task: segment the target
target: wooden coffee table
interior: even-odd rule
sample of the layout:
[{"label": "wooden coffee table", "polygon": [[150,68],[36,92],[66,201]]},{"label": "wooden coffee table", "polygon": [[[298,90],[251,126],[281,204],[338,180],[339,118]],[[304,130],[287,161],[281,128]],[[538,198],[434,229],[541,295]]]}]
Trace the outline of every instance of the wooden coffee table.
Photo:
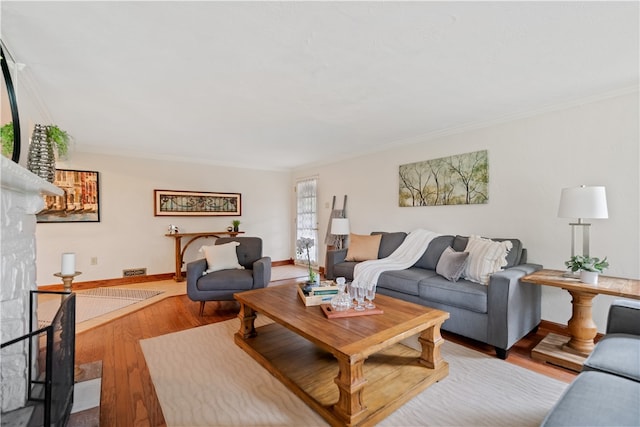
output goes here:
[{"label": "wooden coffee table", "polygon": [[[235,298],[240,302],[240,328],[234,339],[237,344],[332,425],[351,426],[374,425],[426,388],[448,375],[448,364],[441,356],[440,348],[444,341],[440,333],[440,326],[449,317],[449,313],[377,294],[374,302],[385,313],[373,315],[334,319],[327,319],[319,306],[306,307],[298,297],[296,283],[254,290],[235,294]],[[399,341],[420,333],[421,352],[402,345]],[[258,313],[276,322],[256,328],[254,322]]]}]

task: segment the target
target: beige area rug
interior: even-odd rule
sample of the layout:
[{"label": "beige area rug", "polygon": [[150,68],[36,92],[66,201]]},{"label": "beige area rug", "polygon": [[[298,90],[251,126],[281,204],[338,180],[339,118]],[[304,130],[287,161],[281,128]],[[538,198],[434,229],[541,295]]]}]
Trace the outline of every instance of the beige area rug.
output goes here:
[{"label": "beige area rug", "polygon": [[287,265],[272,267],[271,282],[289,279],[302,278],[308,277],[308,270],[306,267],[292,264],[291,265]]},{"label": "beige area rug", "polygon": [[[108,288],[98,288],[76,293],[76,323],[80,323],[91,319],[123,308],[140,302],[165,292],[160,290],[129,289],[115,288]],[[60,304],[60,298],[56,297],[45,301],[39,302],[37,311],[39,327],[41,328],[50,324],[58,309]]]},{"label": "beige area rug", "polygon": [[[235,319],[140,341],[161,406],[168,426],[326,426],[326,422],[235,344],[232,337],[239,327],[239,321]],[[565,388],[567,384],[450,342],[443,344],[443,357],[450,363],[450,373],[448,377],[424,391],[381,422],[380,426],[406,427],[415,426],[538,426]],[[256,325],[268,323],[263,317],[258,317]],[[416,347],[417,339],[407,344]]]}]

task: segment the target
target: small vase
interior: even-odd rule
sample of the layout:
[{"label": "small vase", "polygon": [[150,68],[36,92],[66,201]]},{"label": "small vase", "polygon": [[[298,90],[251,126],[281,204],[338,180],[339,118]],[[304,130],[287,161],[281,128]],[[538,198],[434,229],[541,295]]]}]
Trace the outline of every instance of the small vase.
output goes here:
[{"label": "small vase", "polygon": [[581,271],[580,274],[580,279],[582,283],[596,285],[598,282],[598,272],[585,271]]},{"label": "small vase", "polygon": [[28,152],[27,169],[44,180],[53,183],[55,179],[55,157],[52,143],[47,140],[46,126],[35,124],[34,130]]}]

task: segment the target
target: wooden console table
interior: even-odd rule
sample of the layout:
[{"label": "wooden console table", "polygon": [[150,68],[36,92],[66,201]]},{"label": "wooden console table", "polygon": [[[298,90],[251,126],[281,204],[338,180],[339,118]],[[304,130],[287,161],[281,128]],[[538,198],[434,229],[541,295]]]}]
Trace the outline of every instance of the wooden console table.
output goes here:
[{"label": "wooden console table", "polygon": [[[220,232],[208,232],[186,233],[165,234],[165,236],[175,238],[175,272],[174,279],[176,282],[183,281],[182,269],[184,253],[190,244],[197,239],[201,238],[214,237],[218,238],[223,237],[234,237],[239,234],[243,234],[245,232],[237,231],[239,232],[231,231],[224,231]],[[182,237],[188,238],[184,246],[182,246]]]},{"label": "wooden console table", "polygon": [[541,270],[533,274],[523,277],[522,281],[541,285],[557,287],[567,290],[572,297],[572,317],[568,322],[569,338],[557,334],[549,333],[532,351],[532,358],[565,367],[573,370],[580,371],[583,363],[594,347],[594,339],[597,334],[597,328],[592,317],[592,300],[597,294],[602,294],[634,299],[640,299],[640,280],[627,279],[605,276],[599,276],[598,284],[593,285],[582,283],[578,278],[564,277],[564,271],[556,270]]}]

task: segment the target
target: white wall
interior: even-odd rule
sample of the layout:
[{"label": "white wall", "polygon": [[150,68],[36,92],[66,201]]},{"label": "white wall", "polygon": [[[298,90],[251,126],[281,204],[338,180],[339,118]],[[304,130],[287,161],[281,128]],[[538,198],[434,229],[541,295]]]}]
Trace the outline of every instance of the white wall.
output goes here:
[{"label": "white wall", "polygon": [[[57,164],[62,168],[100,171],[101,223],[37,224],[38,285],[56,283],[52,274],[60,270],[60,253],[67,251],[77,252],[80,281],[121,277],[123,268],[147,267],[149,274],[173,272],[173,240],[164,236],[170,222],[187,231],[224,230],[232,218],[209,217],[185,219],[153,216],[153,189],[240,192],[243,198],[242,230],[264,238],[264,252],[276,261],[292,257],[293,183],[299,177],[319,175],[320,216],[319,235],[324,236],[330,212],[331,197],[336,194],[338,207],[342,206],[343,195],[348,194],[347,210],[353,232],[364,234],[374,230],[410,230],[421,227],[444,233],[510,237],[520,237],[529,251],[529,261],[560,270],[570,251],[570,220],[556,217],[561,187],[584,185],[606,185],[610,219],[592,221],[591,246],[593,256],[608,256],[611,264],[607,275],[640,278],[640,173],[638,92],[472,131],[455,134],[327,165],[299,170],[294,173],[259,171],[76,153],[67,162]],[[489,149],[490,175],[490,199],[487,205],[398,208],[398,165],[473,151]],[[543,319],[565,324],[570,316],[570,296],[563,290],[543,287]],[[612,298],[599,295],[594,302],[594,318],[600,330],[604,330],[607,310]],[[98,256],[98,266],[88,265],[92,256]],[[198,257],[190,248],[186,261]]]},{"label": "white wall", "polygon": [[[609,220],[592,220],[591,243],[592,256],[608,256],[611,267],[605,274],[638,279],[640,275],[640,180],[639,123],[638,92],[625,95],[606,99],[485,128],[442,137],[324,166],[296,171],[293,178],[315,174],[319,175],[320,236],[324,236],[329,218],[331,197],[335,195],[341,208],[343,195],[348,195],[347,211],[353,233],[366,234],[375,230],[406,231],[421,227],[448,234],[477,234],[487,236],[520,238],[528,249],[529,261],[542,264],[545,268],[564,269],[563,262],[570,257],[570,220],[556,217],[561,188],[582,185],[604,185],[607,189]],[[490,176],[489,203],[484,205],[398,208],[398,165],[485,149],[489,150]],[[566,325],[571,313],[570,295],[561,289],[543,287],[542,318]],[[602,332],[606,324],[606,313],[612,298],[599,295],[594,302],[594,320]]]},{"label": "white wall", "polygon": [[[52,284],[59,282],[52,274],[60,271],[62,252],[76,252],[76,269],[83,273],[75,281],[88,281],[122,277],[122,269],[146,267],[148,275],[174,272],[174,238],[165,237],[169,224],[176,224],[182,232],[225,231],[233,219],[241,219],[240,230],[246,232],[245,236],[260,236],[263,240],[263,253],[276,261],[290,259],[290,210],[292,191],[290,185],[290,173],[232,168],[78,153],[73,153],[68,161],[56,163],[58,168],[99,171],[101,220],[97,223],[39,223],[36,230],[37,246],[37,285]],[[153,189],[242,193],[242,217],[154,217]],[[185,258],[186,263],[201,257],[196,250],[204,244],[212,244],[210,239],[200,239],[189,246]],[[98,265],[90,265],[91,257],[98,257]]]}]

